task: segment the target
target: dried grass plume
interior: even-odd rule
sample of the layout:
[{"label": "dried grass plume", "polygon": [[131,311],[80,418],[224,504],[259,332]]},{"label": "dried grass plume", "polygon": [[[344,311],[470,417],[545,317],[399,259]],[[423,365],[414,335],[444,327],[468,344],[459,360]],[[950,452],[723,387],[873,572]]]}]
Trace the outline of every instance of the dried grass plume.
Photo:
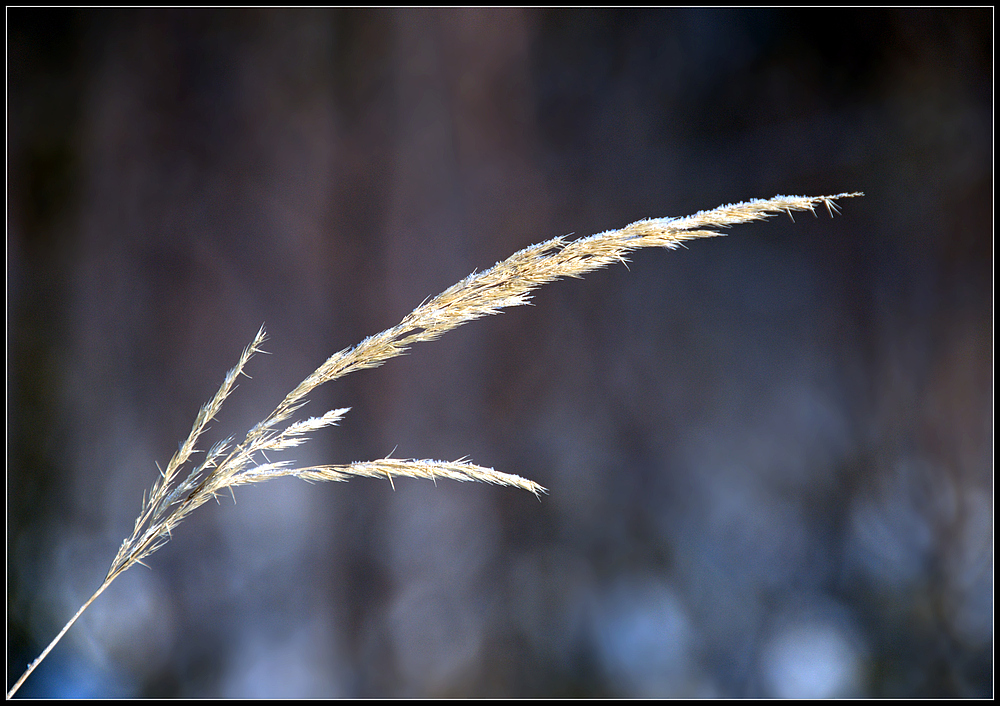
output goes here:
[{"label": "dried grass plume", "polygon": [[248,431],[241,442],[229,437],[212,445],[197,464],[192,462],[200,438],[229,395],[254,354],[259,353],[267,337],[262,326],[213,397],[199,410],[190,432],[146,494],[132,533],[122,544],[100,586],[6,694],[10,699],[91,603],[122,573],[149,556],[171,538],[173,529],[191,512],[214,497],[239,485],[263,482],[276,477],[293,476],[309,481],[344,481],[353,476],[386,477],[390,482],[399,477],[483,482],[523,489],[539,497],[547,490],[533,481],[461,461],[383,459],[339,465],[297,467],[291,459],[271,461],[305,442],[314,431],[337,424],[348,412],[347,408],[331,410],[320,416],[291,421],[317,387],[355,371],[375,367],[406,352],[416,342],[429,341],[465,323],[528,302],[533,289],[564,277],[577,277],[615,262],[624,262],[631,251],[649,247],[675,248],[687,240],[721,235],[719,229],[795,211],[814,211],[822,205],[833,216],[836,200],[864,195],[857,192],[817,197],[779,196],[724,206],[682,218],[657,218],[638,221],[626,227],[575,240],[558,237],[523,249],[485,271],[472,274],[416,308],[398,324],[331,356],[283,399],[273,412]]}]

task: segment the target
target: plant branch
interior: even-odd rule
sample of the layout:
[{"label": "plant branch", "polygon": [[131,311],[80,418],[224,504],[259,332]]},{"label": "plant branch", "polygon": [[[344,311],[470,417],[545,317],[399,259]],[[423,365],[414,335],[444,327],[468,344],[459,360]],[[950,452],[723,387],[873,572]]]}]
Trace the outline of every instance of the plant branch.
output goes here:
[{"label": "plant branch", "polygon": [[195,444],[236,386],[236,380],[267,338],[263,325],[224,380],[214,397],[199,410],[188,437],[182,442],[145,499],[131,535],[123,541],[103,583],[17,681],[6,696],[10,699],[91,603],[122,573],[167,543],[174,529],[188,514],[224,489],[290,475],[308,481],[342,481],[357,476],[394,478],[405,477],[483,482],[520,488],[539,496],[547,490],[530,480],[460,460],[453,462],[389,459],[340,465],[297,467],[289,460],[271,462],[264,452],[283,452],[302,444],[312,432],[338,423],[348,411],[347,407],[286,425],[317,387],[355,371],[376,366],[405,353],[414,343],[433,340],[458,326],[509,307],[527,304],[534,289],[562,278],[578,277],[616,262],[624,263],[631,252],[648,247],[676,248],[687,240],[721,235],[719,229],[795,211],[814,211],[824,205],[832,217],[836,209],[835,200],[864,195],[858,192],[816,197],[780,196],[728,205],[682,218],[643,219],[623,228],[571,241],[558,237],[523,249],[485,271],[472,274],[414,309],[396,325],[330,357],[286,396],[269,416],[249,430],[243,441],[233,447],[233,438],[213,444],[202,461],[181,481],[180,471],[198,451]]}]

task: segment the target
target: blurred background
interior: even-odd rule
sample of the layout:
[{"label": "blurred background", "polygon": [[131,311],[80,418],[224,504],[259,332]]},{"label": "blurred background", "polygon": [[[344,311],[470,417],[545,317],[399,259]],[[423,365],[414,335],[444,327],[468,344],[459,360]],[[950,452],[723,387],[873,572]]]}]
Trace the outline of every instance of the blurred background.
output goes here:
[{"label": "blurred background", "polygon": [[543,483],[549,496],[472,484],[369,480],[319,485],[288,479],[243,488],[191,515],[166,546],[108,588],[18,693],[38,697],[991,697],[993,668],[993,9],[856,11],[298,10],[8,10],[7,235],[7,688],[100,584],[158,472],[263,321],[271,337],[201,446],[248,429],[329,355],[395,323],[427,297],[527,245],[563,234],[587,235],[653,216],[681,216],[745,198],[865,191],[832,220],[824,211],[733,228],[728,237],[636,253],[629,264],[539,289],[533,304],[461,328],[377,368],[321,388],[305,412],[352,406],[342,426],[319,433],[294,457],[306,464],[394,457],[470,460]]}]

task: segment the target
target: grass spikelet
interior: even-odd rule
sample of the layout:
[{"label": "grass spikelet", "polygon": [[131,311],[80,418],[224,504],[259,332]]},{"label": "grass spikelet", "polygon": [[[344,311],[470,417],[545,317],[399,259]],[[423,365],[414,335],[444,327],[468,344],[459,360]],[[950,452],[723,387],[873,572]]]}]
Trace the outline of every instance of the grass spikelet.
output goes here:
[{"label": "grass spikelet", "polygon": [[307,481],[345,481],[352,477],[397,478],[443,479],[480,482],[522,489],[539,497],[548,491],[533,481],[460,460],[454,461],[383,459],[339,465],[296,467],[293,460],[271,461],[264,453],[282,453],[303,444],[313,432],[337,424],[350,409],[334,409],[320,416],[288,423],[317,387],[355,371],[379,366],[419,342],[429,341],[468,322],[528,303],[534,289],[562,278],[582,276],[613,263],[625,263],[630,252],[646,247],[676,248],[688,240],[721,235],[720,229],[785,213],[815,210],[822,205],[832,217],[837,208],[834,200],[864,195],[858,192],[816,197],[783,196],[728,205],[682,218],[656,218],[637,221],[623,228],[575,240],[559,237],[525,248],[482,272],[472,274],[414,309],[397,324],[331,356],[287,395],[267,417],[250,429],[240,443],[231,438],[216,442],[182,480],[182,469],[191,465],[197,443],[236,386],[239,377],[267,339],[263,325],[213,397],[198,412],[190,432],[146,495],[131,535],[123,541],[102,584],[6,693],[10,699],[92,602],[122,573],[164,545],[183,518],[223,490],[290,475]]}]

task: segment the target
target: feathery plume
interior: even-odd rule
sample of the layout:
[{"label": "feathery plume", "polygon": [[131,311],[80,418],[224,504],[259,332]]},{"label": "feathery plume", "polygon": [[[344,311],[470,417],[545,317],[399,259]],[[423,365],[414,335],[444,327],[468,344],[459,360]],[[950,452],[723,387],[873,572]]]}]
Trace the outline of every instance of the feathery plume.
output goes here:
[{"label": "feathery plume", "polygon": [[814,211],[823,205],[832,217],[836,200],[864,195],[855,192],[821,197],[782,196],[727,205],[683,218],[655,218],[638,221],[622,228],[575,240],[558,237],[526,248],[482,272],[472,274],[414,309],[400,323],[331,356],[283,399],[271,414],[248,431],[242,442],[235,444],[232,438],[216,442],[182,481],[180,472],[197,452],[196,443],[236,386],[238,377],[267,338],[263,325],[211,400],[199,410],[188,437],[183,441],[146,496],[131,535],[123,541],[101,586],[73,617],[6,694],[10,699],[80,616],[116,577],[157,550],[170,539],[173,530],[189,513],[225,489],[291,475],[307,481],[344,481],[356,476],[393,479],[399,477],[483,482],[523,489],[539,497],[547,490],[533,481],[479,466],[462,459],[454,461],[384,459],[340,465],[296,467],[291,460],[270,461],[264,452],[280,453],[298,447],[315,431],[337,424],[350,409],[334,409],[320,416],[286,424],[320,385],[361,369],[372,368],[406,352],[414,343],[429,341],[465,323],[529,302],[533,289],[565,277],[578,277],[613,263],[625,263],[630,252],[647,247],[676,248],[687,240],[721,235],[719,229],[795,211]]}]

